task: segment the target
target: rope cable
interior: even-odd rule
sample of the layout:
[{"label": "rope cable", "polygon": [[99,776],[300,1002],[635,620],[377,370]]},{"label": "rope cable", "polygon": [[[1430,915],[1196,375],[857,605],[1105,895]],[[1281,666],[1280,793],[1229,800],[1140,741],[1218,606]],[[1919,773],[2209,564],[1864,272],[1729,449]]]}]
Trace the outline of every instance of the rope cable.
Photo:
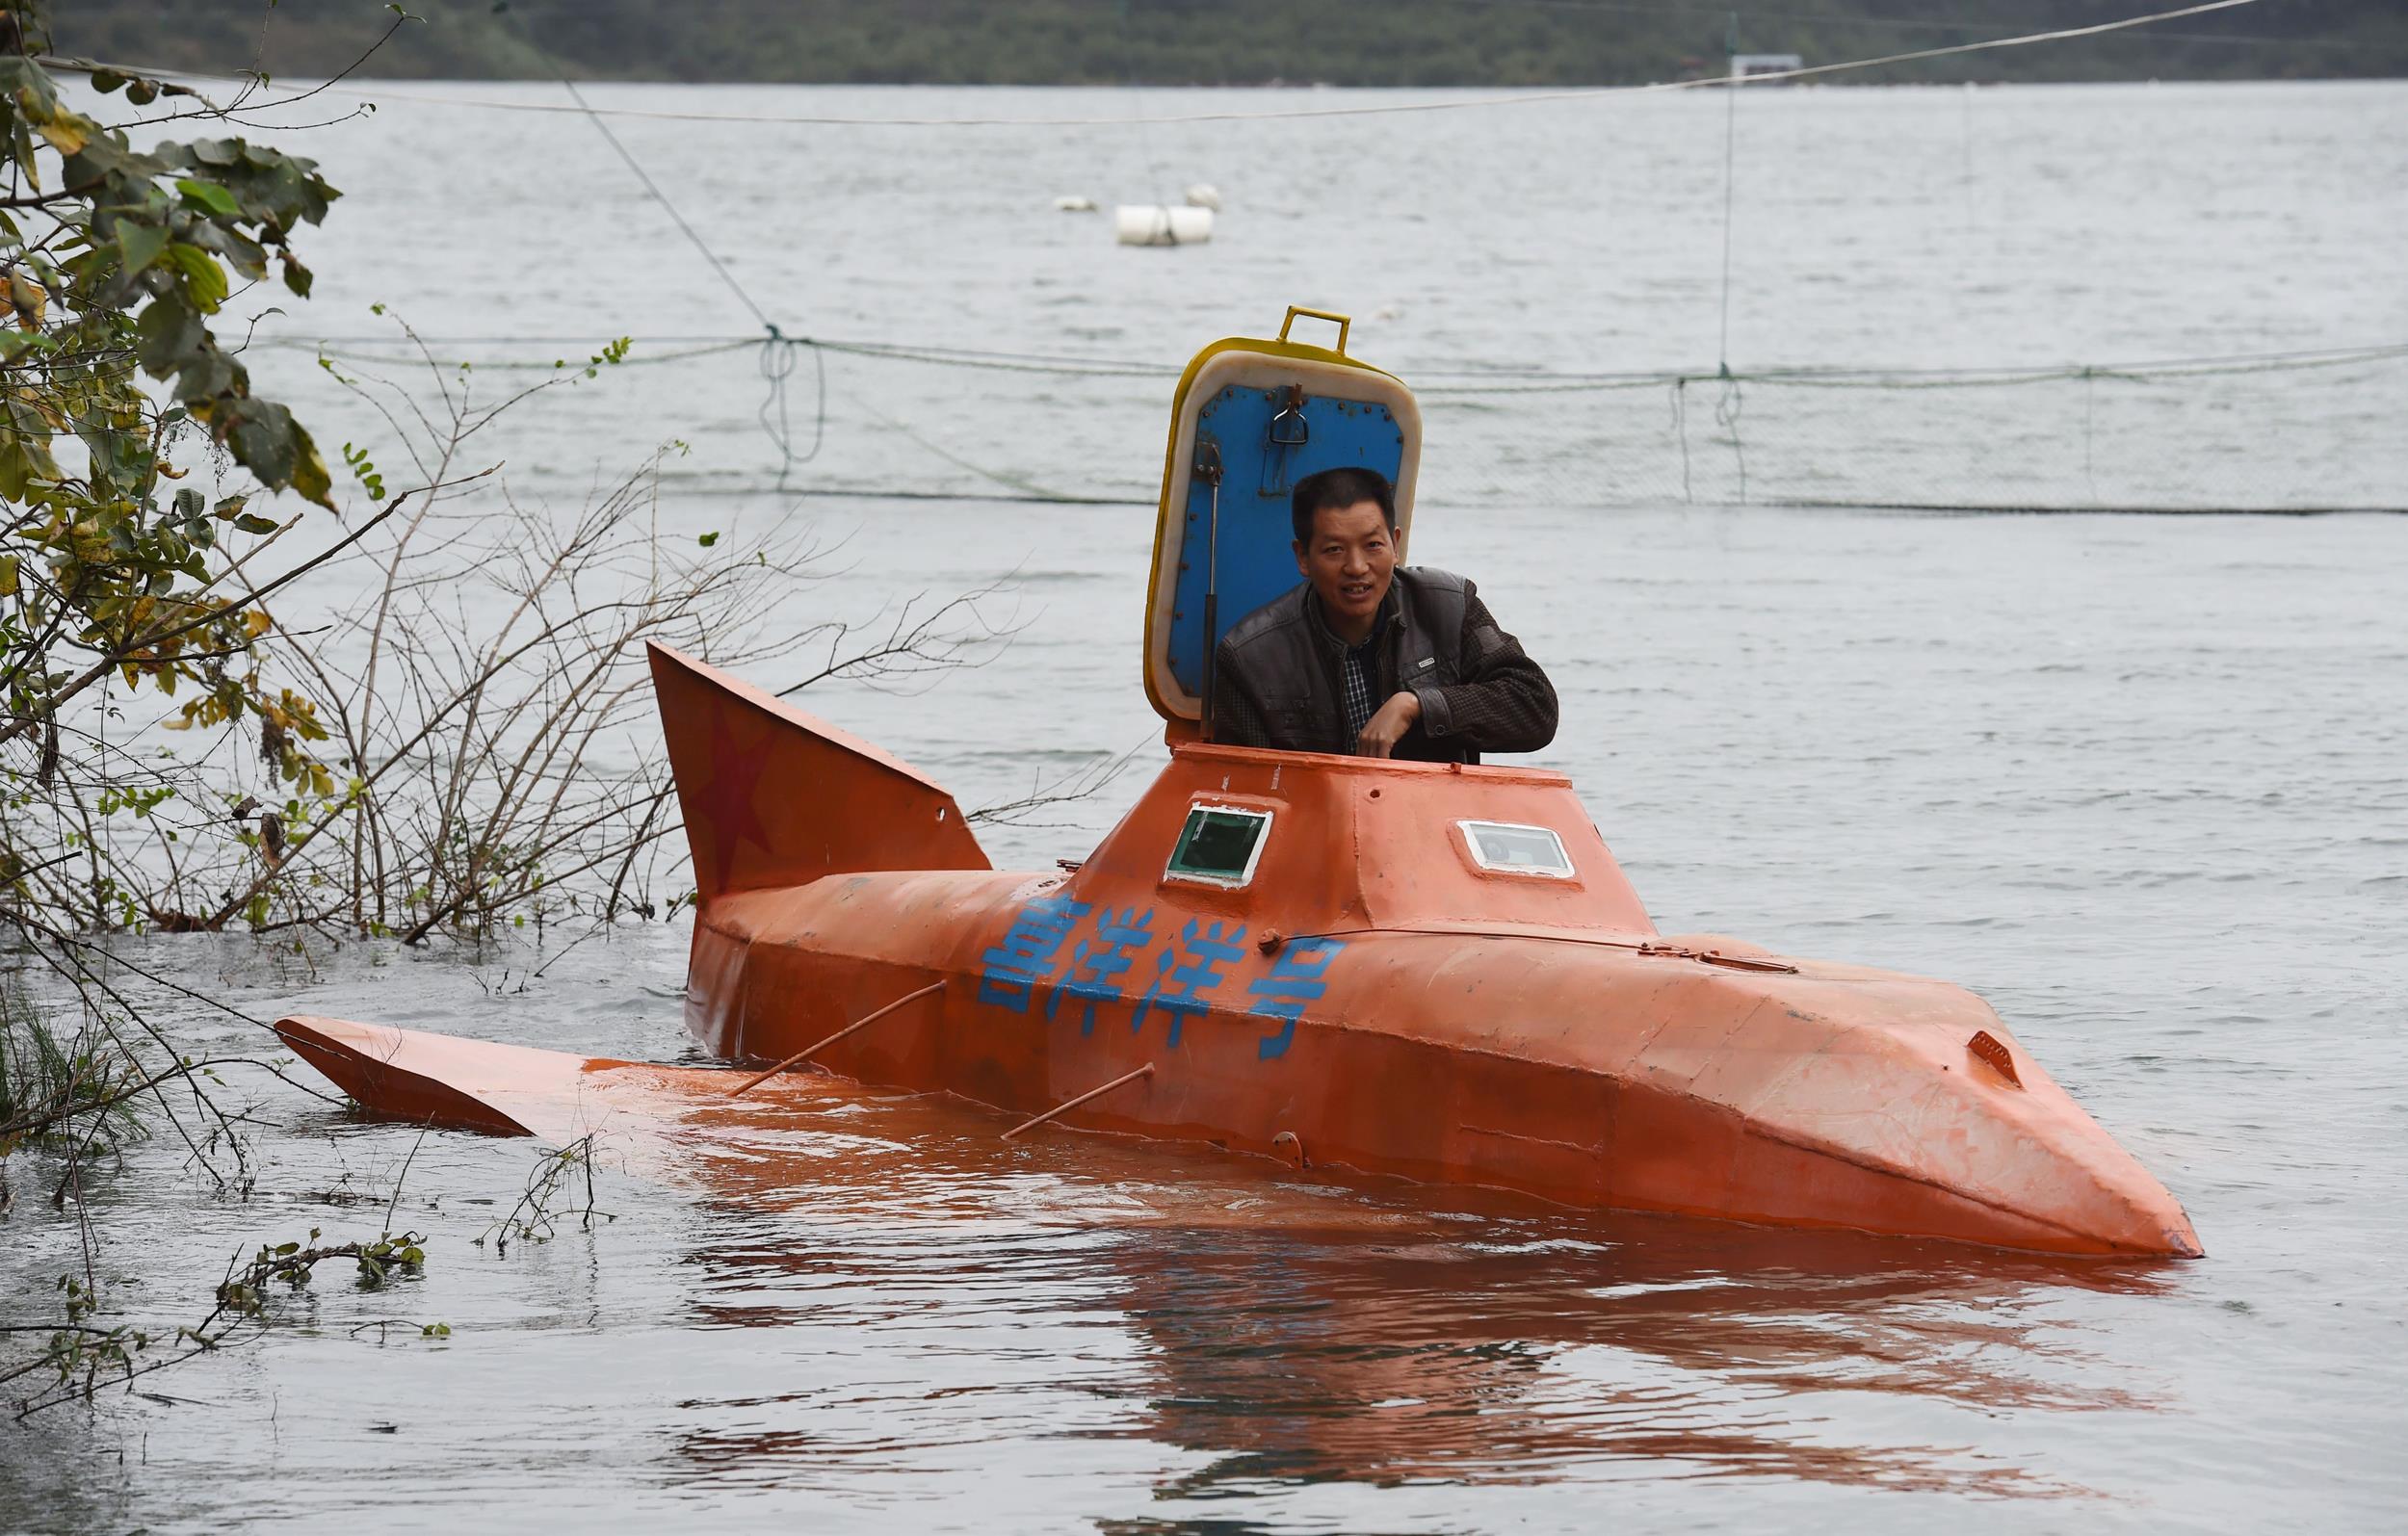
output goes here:
[{"label": "rope cable", "polygon": [[582,112],[732,293],[762,325],[767,334],[760,342],[759,369],[768,392],[755,417],[781,456],[777,488],[783,491],[792,469],[816,457],[824,444],[827,400],[824,357],[813,347],[817,370],[818,401],[814,439],[810,452],[798,457],[794,451],[789,414],[787,383],[796,367],[795,349],[809,344],[789,339],[677,209],[624,143],[589,103],[572,79],[563,70],[560,81]]},{"label": "rope cable", "polygon": [[1717,352],[1718,372],[1728,378],[1732,255],[1736,158],[1736,115],[1741,78],[1738,62],[1739,12],[1730,13],[1726,45],[1728,74],[1721,251],[1720,320]]},{"label": "rope cable", "polygon": [[587,101],[573,80],[563,73],[559,77],[579,110],[586,116],[617,155],[738,299],[772,335],[778,331],[776,325],[676,208],[602,117]]},{"label": "rope cable", "polygon": [[[2093,376],[2131,378],[2192,377],[2345,367],[2408,358],[2408,341],[2341,348],[2216,354],[2107,363],[2009,364],[1924,367],[1872,364],[1767,366],[1728,375],[1749,383],[1823,388],[1944,388],[2044,382]],[[1684,382],[1719,380],[1726,373],[1718,366],[1610,372],[1558,371],[1404,361],[1391,371],[1415,380],[1418,396],[1500,396],[1662,387]],[[787,337],[789,345],[877,360],[944,368],[1100,377],[1177,377],[1180,364],[918,344]],[[688,350],[626,359],[620,367],[663,364],[757,347],[759,336],[633,336],[639,346],[688,346]],[[252,347],[315,351],[356,360],[377,361],[377,353],[351,349],[409,347],[410,343],[380,335],[332,335],[318,337],[261,337]],[[588,346],[591,336],[519,335],[421,337],[429,347]],[[554,369],[558,362],[531,359],[479,363],[480,369]]]}]

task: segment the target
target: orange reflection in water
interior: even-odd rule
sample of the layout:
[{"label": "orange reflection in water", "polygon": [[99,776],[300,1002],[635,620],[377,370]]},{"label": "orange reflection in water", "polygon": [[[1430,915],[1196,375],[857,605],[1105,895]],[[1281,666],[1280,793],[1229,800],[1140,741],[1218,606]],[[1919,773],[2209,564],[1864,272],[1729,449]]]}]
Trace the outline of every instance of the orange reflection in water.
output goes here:
[{"label": "orange reflection in water", "polygon": [[[1023,1358],[992,1384],[926,1389],[900,1415],[937,1419],[936,1397],[986,1392],[1080,1400],[1096,1412],[1061,1412],[1058,1436],[1151,1440],[1209,1458],[1165,1476],[1160,1494],[1190,1497],[1298,1480],[1543,1482],[1737,1475],[2025,1497],[2085,1493],[1979,1448],[1986,1417],[2005,1409],[2078,1412],[2151,1407],[2060,1325],[2051,1302],[2068,1290],[2146,1294],[2167,1284],[2162,1265],[2045,1260],[1934,1243],[1567,1211],[1514,1197],[1363,1180],[1192,1149],[1060,1132],[1013,1146],[995,1138],[1005,1120],[936,1097],[887,1099],[825,1079],[792,1079],[764,1103],[693,1099],[680,1119],[678,1161],[714,1214],[693,1255],[703,1282],[695,1315],[712,1326],[913,1326],[1030,1327],[1058,1341],[1063,1316],[1104,1317],[1118,1348],[1050,1342],[1035,1368]],[[830,1435],[823,1409],[897,1401],[867,1383],[857,1397],[810,1393],[690,1404],[699,1412],[742,1408],[747,1424],[685,1435],[678,1458],[747,1482],[814,1481],[841,1459],[903,1454],[908,1445]]]}]

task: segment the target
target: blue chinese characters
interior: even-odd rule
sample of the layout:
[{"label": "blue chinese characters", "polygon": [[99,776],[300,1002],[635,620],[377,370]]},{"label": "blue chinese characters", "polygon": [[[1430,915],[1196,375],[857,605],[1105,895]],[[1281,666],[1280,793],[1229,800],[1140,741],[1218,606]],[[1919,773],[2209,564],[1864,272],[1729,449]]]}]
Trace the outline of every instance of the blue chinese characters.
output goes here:
[{"label": "blue chinese characters", "polygon": [[984,951],[980,976],[979,1002],[1001,1004],[1016,1013],[1027,1013],[1034,987],[1055,970],[1057,953],[1077,924],[1091,909],[1090,904],[1056,896],[1025,904],[999,945]]},{"label": "blue chinese characters", "polygon": [[[1191,918],[1154,952],[1151,984],[1132,998],[1132,974],[1145,976],[1139,957],[1155,947],[1153,908],[1097,906],[1059,895],[1027,902],[998,943],[982,953],[978,1000],[1025,1016],[1041,987],[1052,987],[1041,1011],[1049,1022],[1059,1017],[1065,1000],[1077,1004],[1081,1035],[1092,1035],[1099,1004],[1132,1002],[1131,1029],[1139,1032],[1157,1012],[1167,1019],[1165,1045],[1177,1048],[1187,1020],[1210,1013],[1214,995],[1248,960],[1245,924]],[[1257,1060],[1272,1060],[1288,1053],[1299,1019],[1325,992],[1328,964],[1347,945],[1335,938],[1308,937],[1288,941],[1266,972],[1245,980],[1248,1015],[1278,1021],[1278,1028],[1258,1042]]]},{"label": "blue chinese characters", "polygon": [[[1209,1012],[1209,1003],[1198,995],[1218,985],[1220,967],[1241,959],[1245,929],[1242,924],[1224,935],[1225,924],[1191,919],[1184,926],[1179,947],[1165,950],[1156,961],[1161,975],[1132,1016],[1132,1030],[1142,1028],[1149,1008],[1157,1008],[1170,1016],[1166,1045],[1176,1047],[1186,1017]],[[1177,960],[1181,950],[1185,951],[1184,963]]]},{"label": "blue chinese characters", "polygon": [[1258,1059],[1269,1060],[1284,1054],[1293,1041],[1296,1023],[1308,1004],[1323,997],[1327,966],[1337,953],[1346,948],[1345,941],[1332,938],[1309,937],[1294,940],[1286,946],[1269,973],[1249,982],[1248,995],[1261,1000],[1249,1010],[1251,1014],[1283,1020],[1282,1028],[1275,1034],[1265,1037],[1258,1046]]},{"label": "blue chinese characters", "polygon": [[1065,997],[1082,1001],[1081,1034],[1092,1034],[1097,1002],[1120,1000],[1123,994],[1118,978],[1131,968],[1133,953],[1149,946],[1154,913],[1149,907],[1140,915],[1135,907],[1122,908],[1116,915],[1109,906],[1099,913],[1093,937],[1079,940],[1064,977],[1046,1004],[1046,1016],[1050,1022]]}]

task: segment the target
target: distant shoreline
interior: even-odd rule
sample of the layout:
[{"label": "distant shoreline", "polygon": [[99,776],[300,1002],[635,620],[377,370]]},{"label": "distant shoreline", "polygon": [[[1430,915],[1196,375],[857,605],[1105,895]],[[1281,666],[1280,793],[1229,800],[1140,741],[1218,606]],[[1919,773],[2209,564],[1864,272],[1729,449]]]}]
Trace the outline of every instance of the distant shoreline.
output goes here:
[{"label": "distant shoreline", "polygon": [[[2183,6],[2167,0],[1830,0],[1760,12],[1699,0],[689,0],[674,9],[647,0],[412,0],[408,22],[368,0],[271,7],[263,0],[80,0],[52,8],[55,53],[155,69],[319,80],[348,71],[353,81],[604,81],[654,84],[774,84],[1128,89],[1583,90],[1722,76],[1730,53],[1797,55],[1809,65],[1886,58],[2107,22]],[[2269,1],[2113,33],[1888,64],[1845,76],[1857,84],[2138,83],[2203,80],[2408,78],[2408,11],[2394,0]]]},{"label": "distant shoreline", "polygon": [[[1539,87],[1467,84],[1398,87],[1283,82],[1217,85],[776,81],[610,78],[575,81],[586,91],[641,89],[711,89],[903,93],[928,91],[962,94],[1075,94],[1099,98],[1137,95],[1203,97],[1246,94],[1304,99],[1319,96],[1410,98],[1426,100],[1497,98],[1545,100],[1712,96],[1721,88],[1719,80]],[[1961,81],[1877,81],[1839,78],[1750,85],[1749,99],[1790,94],[2018,90],[2231,87],[2408,87],[2408,76],[2355,76]],[[575,111],[558,76],[371,76],[355,73],[340,79],[301,74],[273,76],[270,92],[374,96],[395,89],[507,88],[549,92],[567,111]],[[164,78],[214,87],[242,83],[244,76],[211,69],[164,69]]]}]

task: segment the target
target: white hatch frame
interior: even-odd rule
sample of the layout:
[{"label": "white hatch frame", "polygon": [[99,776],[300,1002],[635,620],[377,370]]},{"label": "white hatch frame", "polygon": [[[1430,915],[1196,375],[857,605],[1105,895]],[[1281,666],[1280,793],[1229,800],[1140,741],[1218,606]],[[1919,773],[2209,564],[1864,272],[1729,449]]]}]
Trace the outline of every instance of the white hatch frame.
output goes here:
[{"label": "white hatch frame", "polygon": [[[1578,879],[1577,870],[1559,834],[1550,828],[1527,823],[1510,823],[1480,820],[1460,820],[1454,823],[1462,835],[1466,853],[1481,871],[1498,874],[1573,881]],[[1521,834],[1535,834],[1549,841],[1557,862],[1557,867],[1550,868],[1528,864],[1492,862],[1482,848],[1479,833],[1489,830]]]}]

